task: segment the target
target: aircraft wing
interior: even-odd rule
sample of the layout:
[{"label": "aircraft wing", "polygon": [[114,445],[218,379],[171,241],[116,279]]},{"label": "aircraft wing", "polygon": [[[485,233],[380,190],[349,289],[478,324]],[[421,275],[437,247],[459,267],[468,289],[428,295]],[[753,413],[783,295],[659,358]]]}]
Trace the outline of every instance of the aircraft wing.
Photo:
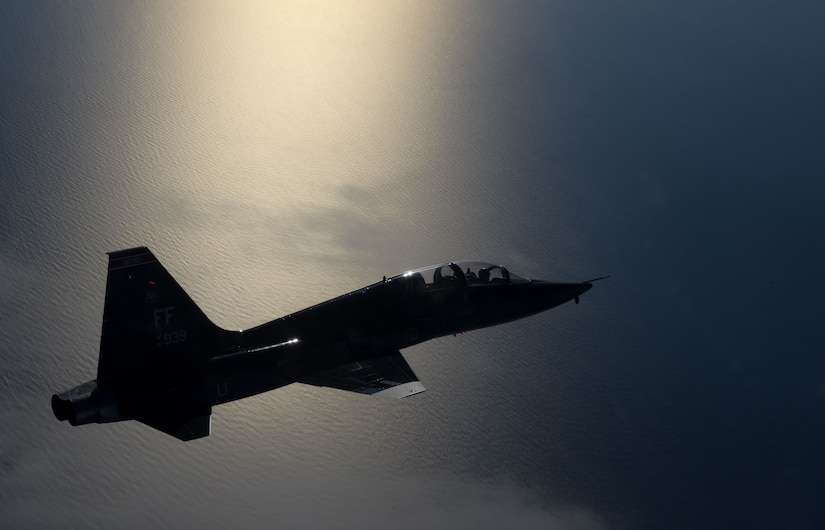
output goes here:
[{"label": "aircraft wing", "polygon": [[140,415],[134,419],[183,441],[188,441],[211,435],[211,406],[205,405],[171,404],[157,407],[149,414]]},{"label": "aircraft wing", "polygon": [[317,386],[329,387],[371,395],[376,395],[397,399],[417,394],[426,390],[401,354],[397,351],[391,354],[372,358],[342,365],[306,378],[299,379],[300,382]]}]

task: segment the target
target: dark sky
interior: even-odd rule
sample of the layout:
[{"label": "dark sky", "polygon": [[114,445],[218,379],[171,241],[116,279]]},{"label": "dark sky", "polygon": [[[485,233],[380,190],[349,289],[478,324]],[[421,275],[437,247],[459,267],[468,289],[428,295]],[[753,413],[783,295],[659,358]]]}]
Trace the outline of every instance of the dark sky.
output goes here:
[{"label": "dark sky", "polygon": [[[0,525],[13,527],[94,526],[386,527],[669,528],[821,528],[825,523],[825,361],[823,357],[823,198],[825,9],[815,2],[561,2],[258,4],[147,3],[126,7],[102,3],[16,2],[0,6],[0,202],[0,421]],[[403,352],[429,391],[398,403],[297,385],[214,409],[213,437],[185,445],[136,423],[72,428],[53,419],[49,395],[94,378],[105,282],[105,251],[148,244],[210,317],[227,328],[249,327],[405,270],[451,259],[476,258],[503,263],[524,276],[577,281],[611,273],[577,304],[504,326],[428,343]]]}]

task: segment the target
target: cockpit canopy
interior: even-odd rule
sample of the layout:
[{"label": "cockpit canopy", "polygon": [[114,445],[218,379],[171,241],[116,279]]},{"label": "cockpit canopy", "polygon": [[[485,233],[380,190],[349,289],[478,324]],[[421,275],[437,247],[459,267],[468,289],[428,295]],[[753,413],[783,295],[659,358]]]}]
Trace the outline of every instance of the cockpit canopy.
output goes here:
[{"label": "cockpit canopy", "polygon": [[410,271],[396,277],[397,278],[422,277],[426,288],[440,288],[464,286],[471,287],[514,284],[519,283],[529,283],[529,280],[510,272],[502,266],[483,262],[465,261],[443,264]]}]

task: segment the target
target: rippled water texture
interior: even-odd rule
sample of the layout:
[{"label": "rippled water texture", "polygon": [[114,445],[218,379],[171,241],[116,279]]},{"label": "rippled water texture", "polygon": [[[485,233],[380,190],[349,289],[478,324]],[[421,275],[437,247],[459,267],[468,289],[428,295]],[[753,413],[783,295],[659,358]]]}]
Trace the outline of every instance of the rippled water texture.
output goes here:
[{"label": "rippled water texture", "polygon": [[[747,7],[731,1],[667,5],[639,0],[619,4],[584,2],[140,2],[11,2],[0,6],[0,419],[0,526],[487,528],[818,528],[825,524],[823,306],[822,166],[823,8],[805,2]],[[106,272],[106,251],[147,244],[213,320],[228,328],[246,328],[414,267],[470,257],[503,263],[524,276],[575,281],[612,273],[575,304],[511,324],[427,343],[403,352],[429,391],[399,403],[299,385],[214,408],[212,437],[186,444],[134,422],[73,428],[53,419],[49,395],[95,377]]]}]

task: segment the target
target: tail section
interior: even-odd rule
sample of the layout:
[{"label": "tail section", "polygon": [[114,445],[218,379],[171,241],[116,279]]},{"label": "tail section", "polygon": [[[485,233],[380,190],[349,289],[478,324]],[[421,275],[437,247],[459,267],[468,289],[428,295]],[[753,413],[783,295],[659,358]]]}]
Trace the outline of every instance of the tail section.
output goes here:
[{"label": "tail section", "polygon": [[97,380],[120,375],[160,362],[189,362],[201,355],[207,355],[220,347],[220,338],[229,333],[213,324],[161,264],[147,247],[135,248],[110,252]]}]

